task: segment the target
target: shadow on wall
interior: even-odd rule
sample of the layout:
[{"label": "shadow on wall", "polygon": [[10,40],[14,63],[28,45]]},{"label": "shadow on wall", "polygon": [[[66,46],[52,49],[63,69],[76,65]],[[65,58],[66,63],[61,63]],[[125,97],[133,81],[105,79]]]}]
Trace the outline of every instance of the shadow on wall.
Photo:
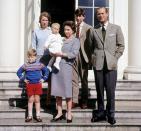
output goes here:
[{"label": "shadow on wall", "polygon": [[[9,101],[9,106],[14,108],[15,107],[22,108],[20,109],[25,109],[25,118],[27,117],[28,113],[28,97],[26,91],[26,86],[25,82],[21,81],[19,81],[19,85],[18,86],[20,90],[21,88],[22,92],[20,96],[15,96],[11,98],[9,98],[8,103]],[[48,88],[43,88],[43,95],[42,93],[40,101],[41,103],[41,108],[44,110],[42,111],[53,115],[57,114],[56,113],[56,101],[54,97],[51,97],[51,103],[48,107],[47,104],[47,94]],[[33,116],[34,118],[36,113],[35,106],[34,104],[33,111]]]}]

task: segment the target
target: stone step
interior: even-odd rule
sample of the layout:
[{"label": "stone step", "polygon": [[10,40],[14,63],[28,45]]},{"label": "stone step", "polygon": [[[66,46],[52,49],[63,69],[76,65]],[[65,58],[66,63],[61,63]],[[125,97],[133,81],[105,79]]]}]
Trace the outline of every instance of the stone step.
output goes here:
[{"label": "stone step", "polygon": [[[121,100],[126,101],[126,100],[129,101],[130,99],[130,101],[134,100],[132,101],[141,101],[141,95],[137,92],[133,92],[133,94],[128,93],[130,94],[127,93],[126,95],[126,92],[122,92],[124,93],[119,94],[121,93],[116,93],[115,99],[118,100],[119,100],[123,101]],[[4,101],[9,101],[9,99],[26,99],[26,97],[22,97],[21,95],[11,95],[13,96],[9,95],[0,95],[0,102],[1,100]],[[96,99],[96,94],[95,92],[93,96],[93,94],[89,96],[89,99]],[[40,97],[43,99],[46,99],[46,96],[48,95],[44,94]],[[106,100],[106,95],[104,96],[105,98]]]},{"label": "stone step", "polygon": [[[120,98],[124,97],[128,99],[131,99],[129,98],[133,99],[132,98],[135,99],[137,98],[135,97],[139,98],[141,93],[141,91],[138,91],[134,90],[136,91],[132,91],[128,90],[130,91],[126,90],[121,90],[123,91],[119,90],[116,90],[115,93],[116,98],[120,99],[118,98],[122,97]],[[96,96],[97,95],[96,90],[90,90],[90,95],[92,96]],[[104,92],[105,94],[106,97],[106,92]]]},{"label": "stone step", "polygon": [[[125,87],[130,88],[141,87],[141,81],[129,80],[118,80],[117,83],[117,85],[115,86],[120,87]],[[18,87],[19,85],[19,81],[17,80],[10,79],[12,80],[0,80],[0,88],[7,87]],[[89,80],[88,84],[90,85],[88,86],[95,86],[95,84],[94,80]],[[46,87],[47,85],[47,83],[42,84]],[[20,84],[21,86],[21,83]]]},{"label": "stone step", "polygon": [[[116,95],[128,95],[126,96],[131,95],[133,96],[136,95],[134,96],[139,95],[141,94],[141,87],[137,87],[131,88],[123,87],[121,88],[116,88]],[[0,95],[10,95],[8,96],[20,95],[22,92],[22,88],[14,87],[7,87],[5,88],[0,88]],[[89,89],[90,95],[96,95],[96,91],[95,87],[89,86]],[[43,91],[46,95],[47,89],[47,87],[43,87]],[[80,89],[80,94],[81,92],[81,87]]]},{"label": "stone step", "polygon": [[[130,91],[135,90],[141,91],[141,86],[132,86],[134,87],[127,86],[118,86],[117,85],[116,90],[132,90]],[[5,87],[0,87],[0,91],[11,90],[22,90],[22,88],[20,88],[17,86],[3,86]],[[90,90],[94,89],[95,91],[95,87],[94,83],[90,84],[90,82],[88,85],[89,89],[92,89]],[[48,85],[47,84],[43,84],[43,89],[47,89],[48,87]],[[81,86],[79,83],[79,87],[81,90]]]},{"label": "stone step", "polygon": [[[17,93],[22,91],[22,88],[17,87],[13,86],[15,87],[9,87],[11,86],[7,87],[3,87],[1,88],[0,86],[0,93],[10,93],[8,94],[16,92]],[[118,86],[120,87],[116,87],[116,91],[141,91],[141,87],[139,86],[130,87],[126,86],[128,87],[124,86],[122,87]],[[89,90],[96,90],[95,86],[91,85],[89,85]],[[48,88],[46,84],[44,87],[43,85],[43,89],[46,90],[48,90],[46,89]],[[79,86],[79,87],[81,91],[81,86]]]},{"label": "stone step", "polygon": [[[116,86],[116,91],[127,91],[125,90],[130,91],[141,91],[141,86],[127,87],[129,86],[125,87],[127,86],[119,87],[121,86],[117,87]],[[0,92],[3,92],[1,93],[6,92],[12,92],[10,93],[15,92],[19,92],[23,89],[22,88],[16,87],[3,87],[1,88],[0,86]],[[88,88],[90,90],[96,90],[95,86],[91,85],[89,85]],[[48,88],[47,84],[46,86],[43,86],[44,91],[45,90],[49,89]],[[81,90],[81,86],[79,86],[80,91]]]},{"label": "stone step", "polygon": [[[21,104],[20,105],[27,102],[27,98],[25,97],[21,97],[21,95],[17,95],[11,96],[7,95],[3,96],[5,95],[0,95],[0,105],[16,106],[17,104]],[[115,99],[116,103],[120,103],[118,105],[120,106],[121,103],[121,106],[123,106],[127,104],[128,105],[130,105],[130,103],[136,105],[134,104],[138,104],[141,105],[141,95],[116,95]],[[89,103],[95,105],[96,101],[96,95],[93,95],[89,97],[88,102]],[[43,95],[41,98],[41,103],[45,103],[46,101],[46,95]],[[63,99],[64,101],[65,103],[65,99]],[[106,98],[105,99],[106,101]]]},{"label": "stone step", "polygon": [[[122,81],[118,81],[117,84],[116,91],[116,95],[137,95],[141,94],[141,81],[130,81],[120,80]],[[12,80],[10,81],[0,81],[0,95],[10,95],[12,96],[21,94],[22,90],[23,89],[18,87],[19,83],[19,82],[15,80],[16,81],[12,81]],[[96,92],[95,85],[94,81],[89,81],[89,86],[90,94],[92,95],[96,95]],[[47,83],[45,83],[44,82],[43,87],[44,92],[47,92]],[[80,87],[80,91],[81,93],[81,89]]]},{"label": "stone step", "polygon": [[25,124],[24,119],[20,119],[14,118],[16,119],[0,119],[0,131],[140,131],[141,121],[141,119],[117,119],[117,123],[113,126],[112,126],[108,123],[105,120],[104,122],[92,123],[91,124],[90,119],[82,118],[84,119],[77,118],[73,118],[73,122],[71,123],[66,123],[66,120],[64,120],[54,123],[50,122],[50,119],[46,118],[43,118],[43,122],[41,123],[37,123],[33,120],[34,121],[30,123],[26,123]]},{"label": "stone step", "polygon": [[[17,107],[3,106],[1,107],[0,108],[0,118],[25,118],[25,117],[27,114],[27,108],[25,109],[19,108]],[[126,108],[121,109],[116,108],[116,112],[115,114],[116,118],[141,118],[141,112],[140,108],[136,107],[132,108],[130,106],[127,110]],[[80,107],[76,107],[78,108],[72,109],[72,113],[74,117],[79,118],[81,117],[90,118],[92,117],[93,109],[80,109]],[[54,107],[48,108],[41,108],[41,115],[44,119],[45,117],[48,118],[52,118],[53,116],[56,112],[55,105]],[[64,110],[64,114],[66,110],[66,109],[65,105],[63,108]],[[35,113],[35,110],[32,111]]]},{"label": "stone step", "polygon": [[[141,111],[141,102],[139,101],[116,101],[115,104],[116,110],[119,111],[128,111],[126,112],[130,111],[134,111],[136,112]],[[1,107],[10,106],[14,108],[15,106],[15,108],[17,107],[22,108],[26,108],[27,106],[27,102],[19,103],[21,104],[14,102],[16,103],[11,103],[13,104],[6,102],[8,103],[4,102],[6,103],[2,103],[1,106]],[[91,104],[88,105],[91,105],[87,107],[90,109],[96,109],[97,107],[96,103],[95,102]],[[47,108],[45,104],[46,103],[41,103],[41,105],[43,108]],[[66,109],[66,104],[67,103],[63,102],[63,109]],[[55,109],[55,103],[52,103],[51,110],[52,108]],[[106,106],[106,101],[105,103],[105,108]],[[79,108],[78,106],[77,108]]]}]

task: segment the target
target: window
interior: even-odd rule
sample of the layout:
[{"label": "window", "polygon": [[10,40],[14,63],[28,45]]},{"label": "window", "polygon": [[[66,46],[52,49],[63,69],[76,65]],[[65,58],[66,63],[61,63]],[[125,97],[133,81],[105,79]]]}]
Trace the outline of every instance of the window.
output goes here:
[{"label": "window", "polygon": [[97,23],[95,15],[96,8],[100,7],[104,7],[109,8],[109,0],[78,0],[78,6],[79,8],[83,8],[85,11],[86,15],[85,22],[93,26],[94,27]]}]

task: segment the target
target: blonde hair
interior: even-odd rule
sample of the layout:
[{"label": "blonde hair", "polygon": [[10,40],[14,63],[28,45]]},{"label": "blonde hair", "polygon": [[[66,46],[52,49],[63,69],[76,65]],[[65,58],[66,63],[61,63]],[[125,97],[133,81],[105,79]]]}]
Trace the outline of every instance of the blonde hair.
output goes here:
[{"label": "blonde hair", "polygon": [[37,53],[35,49],[31,49],[27,51],[27,57],[36,56],[37,56]]},{"label": "blonde hair", "polygon": [[56,27],[60,29],[60,24],[58,23],[54,23],[50,26],[52,27]]}]

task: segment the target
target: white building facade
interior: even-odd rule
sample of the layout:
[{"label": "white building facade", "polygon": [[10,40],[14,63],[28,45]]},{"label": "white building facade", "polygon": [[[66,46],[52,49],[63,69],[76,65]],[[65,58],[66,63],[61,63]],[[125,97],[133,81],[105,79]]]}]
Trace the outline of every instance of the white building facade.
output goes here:
[{"label": "white building facade", "polygon": [[[45,7],[45,1],[47,5],[50,1],[56,1],[54,0],[0,0],[0,19],[1,17],[0,24],[0,79],[4,79],[8,77],[15,77],[15,73],[17,69],[20,65],[24,63],[26,56],[26,52],[31,46],[31,36],[33,29],[38,27],[38,19],[41,11],[43,11]],[[94,26],[95,23],[94,18],[94,14],[95,10],[98,6],[106,6],[109,10],[109,22],[120,25],[122,29],[125,39],[125,50],[123,55],[120,59],[118,63],[118,79],[141,80],[141,59],[140,61],[141,53],[141,35],[140,37],[141,31],[141,26],[137,23],[141,23],[141,0],[73,0],[73,6],[68,6],[68,8],[74,10],[79,7],[86,9],[86,22]],[[56,11],[51,8],[50,8],[48,12],[52,11],[54,18],[57,15],[53,12],[58,12],[59,14],[59,9]],[[68,12],[68,16],[74,13],[73,11]],[[89,77],[94,73],[90,71]],[[63,9],[66,10],[65,6]]]}]

